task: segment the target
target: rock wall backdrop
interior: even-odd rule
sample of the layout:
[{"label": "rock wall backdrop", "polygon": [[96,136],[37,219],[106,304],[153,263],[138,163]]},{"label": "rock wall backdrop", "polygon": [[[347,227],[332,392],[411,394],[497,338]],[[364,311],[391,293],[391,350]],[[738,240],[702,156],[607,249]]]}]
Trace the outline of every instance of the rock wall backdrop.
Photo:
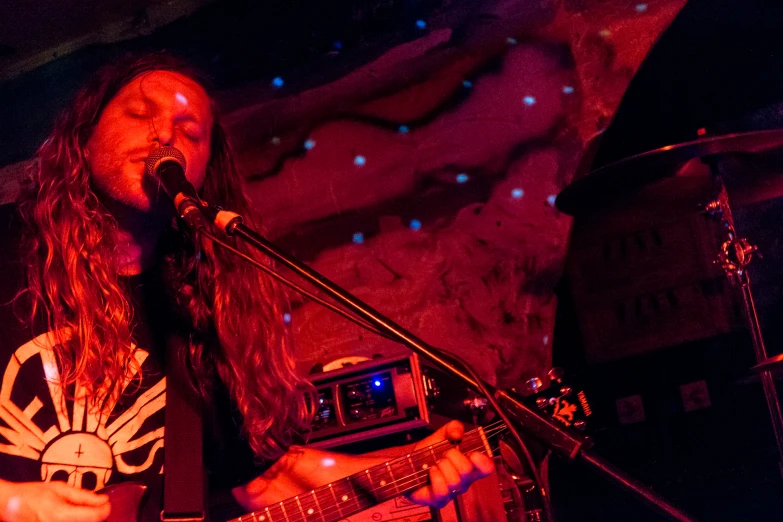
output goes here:
[{"label": "rock wall backdrop", "polygon": [[[341,60],[345,44],[335,39],[326,55],[335,65],[301,65],[291,79],[268,70],[264,79],[221,89],[218,96],[249,192],[273,238],[332,279],[433,344],[460,354],[491,382],[507,387],[546,371],[550,363],[555,306],[554,288],[561,275],[571,220],[553,209],[554,196],[571,180],[586,142],[607,126],[633,74],[659,36],[683,6],[686,0],[477,0],[459,1],[428,2],[425,12],[406,18],[405,38],[368,57]],[[307,373],[313,365],[348,356],[394,355],[406,349],[364,331],[316,305],[291,294],[292,312],[287,318],[296,335],[301,371]],[[15,162],[0,170],[0,202],[14,201],[26,162]],[[395,2],[375,2],[378,11]]]}]

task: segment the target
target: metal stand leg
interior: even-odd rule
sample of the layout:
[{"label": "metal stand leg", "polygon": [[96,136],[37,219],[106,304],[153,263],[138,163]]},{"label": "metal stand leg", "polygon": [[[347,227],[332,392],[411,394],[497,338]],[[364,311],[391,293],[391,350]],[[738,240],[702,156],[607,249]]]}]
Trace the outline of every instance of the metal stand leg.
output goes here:
[{"label": "metal stand leg", "polygon": [[[743,312],[751,337],[757,364],[764,362],[768,357],[764,343],[753,297],[747,267],[757,249],[744,238],[737,237],[725,187],[714,163],[712,165],[717,196],[707,207],[707,211],[720,220],[727,232],[727,239],[722,245],[718,260],[729,278],[741,291],[743,302]],[[759,373],[770,416],[778,452],[780,469],[783,470],[783,417],[779,399],[772,374],[768,369]]]},{"label": "metal stand leg", "polygon": [[[740,270],[732,276],[741,289],[743,300],[743,310],[751,335],[757,364],[768,359],[752,294],[749,275],[747,270]],[[783,470],[783,415],[773,377],[771,371],[766,370],[759,373],[763,390],[771,418],[772,425],[779,455],[780,469]]]}]

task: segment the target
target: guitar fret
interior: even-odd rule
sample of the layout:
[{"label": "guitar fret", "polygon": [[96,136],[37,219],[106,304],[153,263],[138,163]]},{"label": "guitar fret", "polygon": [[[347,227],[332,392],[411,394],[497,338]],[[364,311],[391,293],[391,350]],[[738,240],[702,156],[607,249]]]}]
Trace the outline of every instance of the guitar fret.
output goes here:
[{"label": "guitar fret", "polygon": [[320,506],[315,490],[314,489],[311,493],[313,497],[315,504],[315,506],[322,519],[322,522],[326,522],[323,511]]},{"label": "guitar fret", "polygon": [[336,506],[341,517],[343,517],[344,516],[337,497],[332,484],[328,484],[328,487],[330,490],[334,499]]},{"label": "guitar fret", "polygon": [[282,511],[283,516],[286,522],[287,522],[290,520],[288,516],[283,502],[280,502],[279,505]]},{"label": "guitar fret", "polygon": [[378,501],[384,501],[394,497],[389,490],[389,484],[393,482],[393,478],[389,472],[385,468],[383,464],[371,468],[370,475],[372,477],[378,492]]},{"label": "guitar fret", "polygon": [[359,511],[363,510],[371,504],[367,502],[368,506],[363,506],[360,501],[360,497],[353,485],[351,477],[347,477],[345,480],[347,485],[350,490],[351,495],[350,496],[356,504]]},{"label": "guitar fret", "polygon": [[378,500],[378,496],[376,488],[374,484],[370,475],[370,471],[368,468],[365,472],[368,482],[373,491],[373,495],[376,501]]},{"label": "guitar fret", "polygon": [[399,494],[400,490],[391,468],[389,462],[386,462],[385,465],[389,473],[392,482],[395,488],[395,491]]}]

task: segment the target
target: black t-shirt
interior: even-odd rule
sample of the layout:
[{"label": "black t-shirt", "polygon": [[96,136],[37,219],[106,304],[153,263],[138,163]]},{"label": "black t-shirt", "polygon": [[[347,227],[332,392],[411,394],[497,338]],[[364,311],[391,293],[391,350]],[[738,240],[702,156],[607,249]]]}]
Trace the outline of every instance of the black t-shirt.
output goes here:
[{"label": "black t-shirt", "polygon": [[[165,388],[165,338],[174,324],[156,270],[123,280],[134,307],[134,328],[135,356],[141,367],[142,379],[129,379],[121,398],[111,407],[109,416],[102,416],[86,406],[87,400],[66,400],[57,385],[58,368],[53,355],[53,335],[44,328],[34,328],[21,319],[29,310],[24,301],[10,302],[25,283],[24,267],[18,256],[20,224],[14,207],[0,207],[0,367],[0,478],[15,482],[59,480],[90,491],[125,481],[145,482],[149,491],[144,520],[157,520],[161,509],[164,454]],[[213,386],[214,394],[204,412],[204,458],[212,500],[222,514],[218,519],[241,514],[241,508],[233,502],[229,489],[257,476],[264,469],[254,464],[249,445],[240,434],[241,419],[222,385],[217,381]]]}]

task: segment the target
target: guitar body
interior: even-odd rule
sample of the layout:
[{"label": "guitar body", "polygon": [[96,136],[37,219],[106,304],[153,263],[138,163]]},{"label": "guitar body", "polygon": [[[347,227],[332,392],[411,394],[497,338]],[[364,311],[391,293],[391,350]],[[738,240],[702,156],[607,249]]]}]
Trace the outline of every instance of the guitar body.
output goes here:
[{"label": "guitar body", "polygon": [[133,482],[114,485],[104,488],[98,492],[109,496],[111,507],[111,513],[106,522],[138,522],[140,519],[140,513],[143,501],[148,489],[144,484]]}]

